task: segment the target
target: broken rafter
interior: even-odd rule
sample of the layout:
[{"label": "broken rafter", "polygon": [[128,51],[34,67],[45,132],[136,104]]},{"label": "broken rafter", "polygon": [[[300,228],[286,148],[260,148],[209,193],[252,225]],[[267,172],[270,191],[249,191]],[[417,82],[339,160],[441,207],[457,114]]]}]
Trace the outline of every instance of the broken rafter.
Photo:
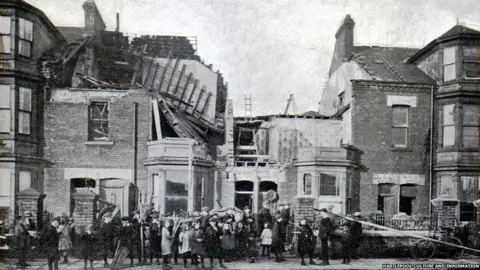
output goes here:
[{"label": "broken rafter", "polygon": [[154,73],[152,77],[151,84],[150,82],[150,87],[148,88],[149,92],[152,88],[153,91],[153,88],[155,81],[158,70],[160,66],[160,65],[161,64],[157,63],[155,68]]},{"label": "broken rafter", "polygon": [[71,52],[67,58],[66,57],[62,63],[62,65],[64,65],[70,61],[80,50],[86,43],[86,42],[91,39],[87,37],[88,38],[85,38],[83,42],[82,42]]},{"label": "broken rafter", "polygon": [[[193,75],[194,74],[190,72],[187,79],[186,83],[182,91],[182,93],[180,97],[180,98],[183,102],[184,97],[190,81]],[[181,105],[181,103],[179,103],[177,107],[177,109],[179,109]]]},{"label": "broken rafter", "polygon": [[162,88],[164,80],[165,80],[165,76],[167,72],[168,67],[171,65],[171,61],[170,54],[169,52],[168,59],[167,63],[162,72],[162,74],[160,80],[159,86],[157,90],[158,93],[162,92]]},{"label": "broken rafter", "polygon": [[212,93],[209,92],[206,100],[202,109],[200,113],[202,116],[205,112],[207,107],[208,107],[210,99],[211,99]]},{"label": "broken rafter", "polygon": [[194,116],[196,111],[197,111],[198,105],[200,102],[202,96],[205,92],[206,91],[206,87],[204,84],[201,89],[195,104],[194,109],[192,113]]},{"label": "broken rafter", "polygon": [[[180,83],[181,80],[184,75],[186,69],[186,65],[184,64],[182,67],[176,86],[173,92],[173,94],[175,94],[179,91],[178,90]],[[188,85],[188,81],[187,79],[187,83]]]},{"label": "broken rafter", "polygon": [[187,103],[190,104],[191,104],[191,101],[193,97],[193,95],[198,86],[198,84],[199,80],[197,79],[196,79],[193,87],[188,99]]},{"label": "broken rafter", "polygon": [[[171,87],[171,83],[172,83],[175,72],[177,70],[179,62],[179,57],[177,57],[175,61],[175,63],[171,73],[171,76],[170,76],[168,84],[165,92],[168,93],[169,93],[170,87]],[[179,77],[179,82],[181,78],[182,77]]]},{"label": "broken rafter", "polygon": [[193,106],[189,104],[181,99],[180,99],[177,97],[173,95],[168,93],[160,92],[161,93],[157,93],[161,96],[167,98],[169,98],[178,102],[181,104],[185,104],[187,106],[191,107]]}]

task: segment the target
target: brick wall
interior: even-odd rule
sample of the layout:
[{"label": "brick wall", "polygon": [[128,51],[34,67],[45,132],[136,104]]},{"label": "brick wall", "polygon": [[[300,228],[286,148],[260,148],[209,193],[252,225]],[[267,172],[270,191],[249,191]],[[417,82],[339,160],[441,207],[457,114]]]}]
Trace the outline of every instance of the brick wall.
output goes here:
[{"label": "brick wall", "polygon": [[[361,174],[360,193],[360,207],[362,211],[372,211],[377,210],[377,204],[378,186],[372,183],[373,174],[377,173],[386,174],[416,174],[425,176],[425,186],[420,187],[414,209],[427,215],[429,202],[428,193],[429,186],[428,171],[429,165],[428,138],[430,123],[430,86],[362,81],[352,81],[354,103],[352,119],[352,131],[353,145],[364,152],[361,162],[366,168]],[[417,107],[410,107],[409,114],[409,126],[408,149],[400,150],[392,148],[391,134],[392,120],[392,107],[387,105],[387,95],[400,96],[415,96],[417,100]]]},{"label": "brick wall", "polygon": [[[140,190],[147,190],[148,184],[148,176],[147,169],[142,165],[147,156],[147,142],[149,137],[150,113],[150,98],[142,91],[129,91],[119,96],[118,91],[114,92],[95,90],[71,90],[63,92],[63,100],[58,98],[46,104],[45,113],[45,157],[56,164],[46,170],[45,189],[46,199],[44,208],[57,214],[69,211],[70,199],[70,179],[64,179],[64,168],[92,168],[133,169],[134,143],[134,123],[135,101],[137,105],[137,153],[135,182]],[[115,145],[87,145],[88,131],[88,107],[87,102],[89,100],[104,100],[109,101],[109,139]],[[125,174],[125,179],[130,180],[133,176]]]},{"label": "brick wall", "polygon": [[280,200],[281,201],[288,200],[292,206],[294,202],[292,200],[297,194],[297,168],[293,166],[290,166],[286,168],[286,173],[285,182],[279,182],[278,185],[278,192]]},{"label": "brick wall", "polygon": [[297,197],[293,199],[294,203],[294,212],[293,210],[294,217],[294,221],[296,224],[299,220],[299,218],[306,218],[310,220],[313,220],[314,215],[313,206],[314,208],[315,198],[313,197]]}]

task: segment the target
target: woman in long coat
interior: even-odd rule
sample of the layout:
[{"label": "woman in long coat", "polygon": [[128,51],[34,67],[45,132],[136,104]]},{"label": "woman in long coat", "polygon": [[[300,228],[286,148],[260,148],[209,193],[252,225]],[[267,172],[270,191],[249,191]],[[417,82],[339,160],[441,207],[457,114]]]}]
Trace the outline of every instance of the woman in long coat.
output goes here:
[{"label": "woman in long coat", "polygon": [[64,255],[63,256],[64,260],[63,259],[63,264],[68,264],[68,252],[73,248],[70,233],[70,226],[68,218],[63,218],[60,226],[58,229],[59,234],[60,232],[59,245],[59,252]]},{"label": "woman in long coat", "polygon": [[243,259],[246,257],[248,249],[247,250],[248,243],[249,231],[247,227],[245,227],[242,221],[238,221],[240,222],[237,222],[237,229],[235,233],[236,241],[236,257],[238,260]]},{"label": "woman in long coat", "polygon": [[166,220],[164,225],[162,228],[162,236],[161,245],[163,260],[163,264],[166,265],[168,264],[168,260],[172,252],[171,245],[172,247],[172,237],[170,232],[168,228],[170,226],[171,222],[170,220]]}]

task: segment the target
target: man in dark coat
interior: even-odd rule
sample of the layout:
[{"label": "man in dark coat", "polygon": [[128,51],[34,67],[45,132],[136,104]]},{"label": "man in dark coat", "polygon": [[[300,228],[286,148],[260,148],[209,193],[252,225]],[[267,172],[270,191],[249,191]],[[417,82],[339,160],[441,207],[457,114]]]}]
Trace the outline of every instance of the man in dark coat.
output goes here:
[{"label": "man in dark coat", "polygon": [[109,253],[114,255],[115,251],[115,245],[114,241],[115,235],[115,230],[116,232],[115,226],[112,221],[111,213],[107,213],[103,218],[104,218],[103,222],[101,223],[99,231],[99,235],[104,263],[104,267],[107,268],[109,267],[108,261],[108,257]]},{"label": "man in dark coat", "polygon": [[276,262],[280,262],[285,261],[283,255],[285,244],[285,236],[286,238],[285,231],[282,225],[282,219],[281,215],[277,213],[275,216],[275,220],[272,231],[272,244],[271,248],[275,255],[275,260]]},{"label": "man in dark coat", "polygon": [[58,262],[60,257],[59,250],[59,240],[60,234],[57,230],[59,226],[59,220],[54,218],[50,225],[47,226],[43,233],[42,237],[46,255],[47,255],[47,258],[49,270],[58,269]]},{"label": "man in dark coat", "polygon": [[262,205],[262,209],[260,210],[258,214],[259,224],[259,228],[258,232],[259,234],[261,229],[262,231],[264,227],[264,225],[266,222],[272,223],[272,216],[270,212],[269,205],[266,201]]},{"label": "man in dark coat", "polygon": [[298,251],[300,255],[301,259],[301,265],[306,265],[305,261],[304,260],[305,255],[308,255],[309,259],[309,263],[314,266],[315,262],[313,261],[314,251],[314,237],[312,229],[308,226],[307,221],[304,217],[300,221],[300,227],[298,233]]},{"label": "man in dark coat", "polygon": [[214,257],[218,258],[219,262],[219,266],[222,268],[226,268],[222,261],[221,242],[220,238],[223,234],[222,229],[217,226],[217,218],[212,216],[209,220],[209,224],[206,229],[205,234],[205,247],[207,254],[210,259],[210,269],[214,269],[213,263]]},{"label": "man in dark coat", "polygon": [[152,215],[152,220],[150,224],[150,230],[149,228],[150,236],[150,262],[152,265],[153,261],[153,258],[155,255],[157,264],[160,264],[161,248],[161,229],[158,212],[153,212]]},{"label": "man in dark coat", "polygon": [[133,228],[129,221],[128,217],[124,216],[121,220],[122,220],[122,225],[119,229],[118,234],[118,238],[120,242],[120,246],[122,247],[126,247],[128,249],[128,253],[127,257],[131,258],[130,259],[130,267],[134,267],[134,233]]},{"label": "man in dark coat", "polygon": [[18,261],[17,266],[20,268],[24,268],[30,265],[26,263],[26,255],[29,247],[28,244],[29,238],[29,234],[26,227],[25,226],[25,219],[23,216],[19,216],[18,218],[17,216],[16,224],[14,229],[15,235],[15,244],[16,252],[18,256]]},{"label": "man in dark coat", "polygon": [[321,218],[319,228],[319,235],[321,242],[321,259],[324,261],[320,264],[323,265],[329,265],[329,261],[328,254],[329,254],[328,247],[328,242],[331,236],[333,235],[334,231],[334,227],[332,222],[329,216],[328,215],[328,210],[324,208],[323,207],[320,211]]},{"label": "man in dark coat", "polygon": [[[356,221],[350,221],[350,225],[351,243],[352,243],[351,248],[351,255],[353,259],[358,259],[358,249],[360,246],[361,239],[362,233],[362,225],[360,222]],[[361,213],[356,211],[353,215],[355,220],[359,220],[361,217]]]}]

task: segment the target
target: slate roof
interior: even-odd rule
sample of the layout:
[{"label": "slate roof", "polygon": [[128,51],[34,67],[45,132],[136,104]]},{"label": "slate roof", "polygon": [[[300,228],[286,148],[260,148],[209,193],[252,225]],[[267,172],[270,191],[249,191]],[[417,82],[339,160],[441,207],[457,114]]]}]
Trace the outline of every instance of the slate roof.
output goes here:
[{"label": "slate roof", "polygon": [[480,32],[476,30],[466,27],[462,25],[456,25],[453,27],[438,38],[439,40],[457,36],[460,35],[475,35],[480,36]]},{"label": "slate roof", "polygon": [[57,27],[57,28],[62,35],[64,36],[68,43],[70,43],[72,42],[83,38],[84,30],[84,28],[82,27]]},{"label": "slate roof", "polygon": [[381,47],[355,46],[353,52],[353,56],[352,60],[359,64],[374,80],[384,81],[407,82],[414,83],[435,84],[435,81],[414,65],[406,62],[407,59],[418,51],[418,49],[411,48],[389,47]]}]

